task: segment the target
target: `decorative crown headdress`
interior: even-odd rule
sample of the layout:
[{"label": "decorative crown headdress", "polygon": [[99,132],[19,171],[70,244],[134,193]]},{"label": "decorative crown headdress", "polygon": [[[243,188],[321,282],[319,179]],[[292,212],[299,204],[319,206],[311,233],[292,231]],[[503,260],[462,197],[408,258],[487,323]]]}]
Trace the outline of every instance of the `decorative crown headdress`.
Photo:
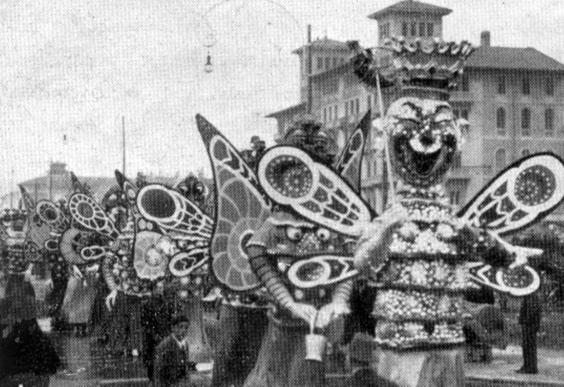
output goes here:
[{"label": "decorative crown headdress", "polygon": [[[381,48],[392,52],[392,60],[390,64],[384,67],[379,67],[371,49],[361,50],[357,42],[352,42],[348,44],[356,53],[352,60],[355,73],[362,81],[370,86],[375,86],[378,78],[382,86],[398,85],[402,90],[419,89],[435,89],[443,92],[456,86],[456,81],[461,74],[465,61],[473,51],[472,45],[465,40],[460,43],[439,41],[439,40],[422,41],[418,39],[408,43],[401,37],[394,37],[386,40]],[[375,77],[377,72],[380,77]]]}]

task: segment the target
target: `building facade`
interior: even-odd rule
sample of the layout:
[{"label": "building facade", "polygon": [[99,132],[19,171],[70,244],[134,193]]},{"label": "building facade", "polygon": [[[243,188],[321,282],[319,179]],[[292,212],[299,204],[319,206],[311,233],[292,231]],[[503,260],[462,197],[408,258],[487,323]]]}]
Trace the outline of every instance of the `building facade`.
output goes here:
[{"label": "building facade", "polygon": [[[451,95],[451,102],[455,115],[469,124],[463,134],[464,143],[445,184],[453,204],[462,205],[500,170],[512,162],[527,154],[542,151],[551,151],[562,157],[564,153],[564,65],[531,47],[524,48],[492,46],[490,32],[481,33],[479,45],[469,59],[457,88]],[[278,135],[282,136],[296,117],[305,112],[308,77],[312,83],[312,111],[326,126],[337,141],[338,145],[342,146],[362,116],[370,109],[374,118],[378,117],[380,108],[374,90],[369,90],[359,83],[348,60],[351,54],[346,49],[346,43],[328,39],[318,39],[310,44],[312,61],[311,75],[309,75],[305,47],[293,51],[300,56],[300,80],[302,100],[297,105],[268,115],[278,121]],[[410,0],[404,0],[368,16],[378,23],[378,44],[391,36],[403,36],[407,39],[443,39],[442,18],[451,13],[450,9]],[[379,213],[386,204],[388,184],[381,138],[373,131],[368,145],[362,173],[363,196]],[[393,96],[384,90],[384,110]],[[382,63],[389,59],[382,53]]]}]

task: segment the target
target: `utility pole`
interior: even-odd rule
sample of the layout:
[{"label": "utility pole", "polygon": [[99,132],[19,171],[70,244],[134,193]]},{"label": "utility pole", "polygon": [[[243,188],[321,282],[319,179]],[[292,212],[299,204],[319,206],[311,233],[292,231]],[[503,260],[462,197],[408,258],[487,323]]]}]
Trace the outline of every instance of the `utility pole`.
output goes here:
[{"label": "utility pole", "polygon": [[125,118],[126,117],[122,116],[122,172],[125,177],[126,173],[126,143],[125,124]]},{"label": "utility pole", "polygon": [[307,84],[306,82],[307,91],[306,113],[311,115],[312,109],[312,103],[313,97],[312,82],[311,78],[312,74],[312,50],[311,46],[312,40],[312,29],[310,24],[307,25],[307,43],[305,47],[306,53],[306,62]]}]

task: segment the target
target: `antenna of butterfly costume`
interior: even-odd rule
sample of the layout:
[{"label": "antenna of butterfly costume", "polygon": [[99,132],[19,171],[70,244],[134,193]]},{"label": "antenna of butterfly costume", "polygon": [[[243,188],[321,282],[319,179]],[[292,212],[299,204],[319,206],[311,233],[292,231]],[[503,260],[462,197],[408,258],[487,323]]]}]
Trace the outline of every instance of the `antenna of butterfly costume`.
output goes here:
[{"label": "antenna of butterfly costume", "polygon": [[[354,190],[359,188],[361,159],[369,124],[369,115],[365,117],[338,159],[334,169],[330,167],[334,158],[334,149],[331,139],[314,119],[307,117],[296,124],[285,138],[283,145],[270,148],[261,156],[256,173],[247,163],[244,158],[214,126],[198,114],[197,124],[211,161],[216,190],[215,228],[211,245],[212,271],[218,282],[231,292],[248,292],[264,286],[276,306],[255,367],[247,379],[247,383],[266,386],[275,379],[282,383],[303,383],[303,352],[305,334],[323,331],[328,324],[340,315],[349,311],[347,305],[351,287],[350,279],[354,274],[351,256],[347,257],[350,237],[358,232],[355,228],[371,219],[371,212]],[[313,376],[309,383],[322,383],[325,375],[321,372]],[[319,349],[310,354],[310,360],[321,360]],[[302,338],[295,343],[296,335]],[[283,361],[276,356],[284,356]]]},{"label": "antenna of butterfly costume", "polygon": [[[406,43],[403,39],[392,38],[384,45],[392,54],[391,66],[378,69],[371,50],[355,49],[355,56],[352,61],[355,72],[363,83],[372,87],[377,83],[396,87],[399,94],[389,107],[384,119],[392,165],[402,185],[398,192],[398,204],[378,218],[364,231],[355,254],[355,264],[380,288],[373,308],[378,320],[375,336],[380,352],[377,373],[390,381],[407,386],[419,385],[441,369],[441,384],[456,386],[463,385],[462,353],[460,349],[465,340],[462,330],[463,298],[465,291],[481,285],[516,296],[522,296],[538,290],[540,282],[538,274],[527,265],[512,269],[525,263],[528,256],[541,254],[542,250],[522,248],[508,244],[501,237],[540,220],[560,204],[564,196],[564,165],[560,159],[550,154],[536,154],[518,161],[499,174],[458,213],[453,210],[441,184],[460,144],[460,132],[448,102],[449,90],[454,84],[473,48],[467,43],[421,42]],[[436,361],[427,361],[432,353]]]}]

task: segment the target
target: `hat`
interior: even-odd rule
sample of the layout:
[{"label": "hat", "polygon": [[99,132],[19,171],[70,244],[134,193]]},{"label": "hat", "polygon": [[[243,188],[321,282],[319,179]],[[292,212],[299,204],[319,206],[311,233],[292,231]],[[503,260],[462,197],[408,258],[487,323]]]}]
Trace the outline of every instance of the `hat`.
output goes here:
[{"label": "hat", "polygon": [[183,322],[190,323],[190,321],[186,315],[178,314],[176,315],[174,315],[172,319],[172,326],[174,326]]}]

